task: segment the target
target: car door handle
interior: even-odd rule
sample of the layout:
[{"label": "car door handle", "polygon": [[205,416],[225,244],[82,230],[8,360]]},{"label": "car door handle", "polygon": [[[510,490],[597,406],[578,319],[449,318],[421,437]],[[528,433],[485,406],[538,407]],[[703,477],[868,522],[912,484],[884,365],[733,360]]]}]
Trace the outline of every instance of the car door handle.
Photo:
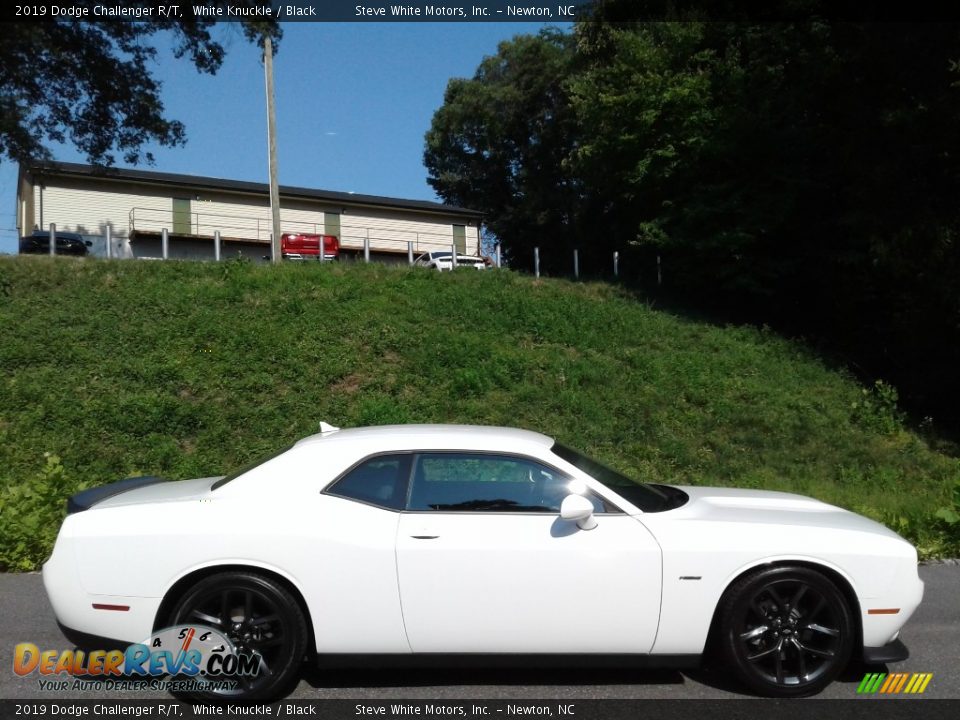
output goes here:
[{"label": "car door handle", "polygon": [[411,539],[426,540],[438,539],[440,537],[437,535],[411,535]]}]

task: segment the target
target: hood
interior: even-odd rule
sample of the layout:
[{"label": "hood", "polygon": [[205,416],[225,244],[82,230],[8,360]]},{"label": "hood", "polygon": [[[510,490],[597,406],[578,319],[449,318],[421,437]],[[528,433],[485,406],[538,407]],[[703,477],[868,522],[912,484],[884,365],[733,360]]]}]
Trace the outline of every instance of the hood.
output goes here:
[{"label": "hood", "polygon": [[690,497],[688,502],[673,512],[675,518],[726,523],[751,523],[769,525],[838,529],[872,533],[901,539],[896,533],[883,525],[870,519],[836,506],[802,495],[775,491],[687,486],[676,486]]}]

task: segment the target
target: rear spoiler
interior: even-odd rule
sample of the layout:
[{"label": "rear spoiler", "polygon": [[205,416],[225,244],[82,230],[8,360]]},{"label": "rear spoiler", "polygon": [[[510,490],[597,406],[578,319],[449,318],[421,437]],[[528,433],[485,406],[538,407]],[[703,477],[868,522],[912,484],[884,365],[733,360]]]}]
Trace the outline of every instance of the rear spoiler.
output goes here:
[{"label": "rear spoiler", "polygon": [[133,489],[167,481],[163,478],[154,476],[140,476],[125,479],[79,492],[67,500],[67,513],[70,514],[83,511],[102,501]]}]

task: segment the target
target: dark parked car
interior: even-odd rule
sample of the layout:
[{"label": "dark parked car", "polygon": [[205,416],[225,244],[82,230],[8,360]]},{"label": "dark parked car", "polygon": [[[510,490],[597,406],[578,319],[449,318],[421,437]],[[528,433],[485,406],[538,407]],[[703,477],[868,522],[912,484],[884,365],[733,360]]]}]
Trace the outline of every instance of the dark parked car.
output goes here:
[{"label": "dark parked car", "polygon": [[[88,254],[88,248],[92,246],[92,242],[83,238],[80,234],[74,233],[57,231],[56,236],[56,254],[83,256]],[[46,254],[50,252],[49,231],[35,230],[31,235],[20,238],[19,253],[24,254]]]}]

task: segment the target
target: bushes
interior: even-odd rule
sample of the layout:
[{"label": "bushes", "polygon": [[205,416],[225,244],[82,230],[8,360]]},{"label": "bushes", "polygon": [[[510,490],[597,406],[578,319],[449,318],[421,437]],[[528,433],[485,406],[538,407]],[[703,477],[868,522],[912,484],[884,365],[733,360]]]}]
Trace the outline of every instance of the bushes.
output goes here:
[{"label": "bushes", "polygon": [[0,570],[34,570],[47,559],[65,513],[65,499],[77,491],[76,485],[69,479],[58,455],[47,452],[44,456],[44,464],[40,470],[21,484],[9,484],[0,488],[0,537],[4,538],[0,544]]}]

